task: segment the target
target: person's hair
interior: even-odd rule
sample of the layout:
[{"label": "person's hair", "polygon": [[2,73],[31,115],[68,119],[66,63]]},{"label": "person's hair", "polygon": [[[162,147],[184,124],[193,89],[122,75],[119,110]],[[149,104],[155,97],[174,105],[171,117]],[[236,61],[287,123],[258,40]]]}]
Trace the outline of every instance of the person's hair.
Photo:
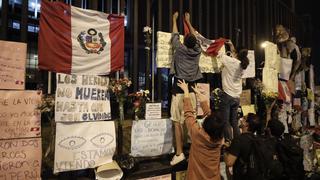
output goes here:
[{"label": "person's hair", "polygon": [[184,45],[188,48],[194,48],[195,44],[196,46],[197,41],[196,37],[192,34],[191,33],[187,34],[184,38]]},{"label": "person's hair", "polygon": [[268,122],[268,126],[267,127],[269,128],[271,135],[277,137],[277,138],[281,137],[284,132],[285,128],[283,124],[279,120],[275,119],[273,119]]},{"label": "person's hair", "polygon": [[246,116],[246,121],[248,124],[248,130],[252,132],[253,133],[257,133],[255,132],[260,133],[261,131],[261,125],[262,125],[260,120],[258,116],[256,114],[252,113],[248,113],[247,118]]},{"label": "person's hair", "polygon": [[248,54],[248,49],[242,49],[240,50],[239,50],[237,55],[239,60],[241,61],[240,65],[242,69],[246,69],[249,64],[249,60],[247,56]]},{"label": "person's hair", "polygon": [[220,113],[210,113],[212,114],[207,117],[206,117],[202,125],[202,126],[206,133],[210,136],[213,141],[215,141],[219,140],[223,138],[223,133],[225,128],[226,122],[220,117],[222,117]]}]

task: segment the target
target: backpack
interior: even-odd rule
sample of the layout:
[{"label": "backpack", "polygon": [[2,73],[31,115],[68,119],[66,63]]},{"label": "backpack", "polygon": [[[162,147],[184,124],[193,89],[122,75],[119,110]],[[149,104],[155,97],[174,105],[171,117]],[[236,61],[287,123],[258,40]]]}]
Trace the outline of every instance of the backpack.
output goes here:
[{"label": "backpack", "polygon": [[303,150],[300,146],[299,147],[291,136],[285,136],[284,138],[278,139],[277,147],[277,151],[279,155],[279,159],[283,165],[284,169],[284,174],[286,178],[286,179],[293,180],[300,180],[304,178],[303,154]]},{"label": "backpack", "polygon": [[249,138],[252,143],[251,148],[249,155],[249,159],[246,163],[241,157],[240,160],[242,168],[241,175],[244,179],[253,180],[257,179],[262,180],[273,180],[282,179],[283,175],[283,167],[280,161],[279,162],[278,154],[276,150],[276,139],[265,138],[253,135]]}]

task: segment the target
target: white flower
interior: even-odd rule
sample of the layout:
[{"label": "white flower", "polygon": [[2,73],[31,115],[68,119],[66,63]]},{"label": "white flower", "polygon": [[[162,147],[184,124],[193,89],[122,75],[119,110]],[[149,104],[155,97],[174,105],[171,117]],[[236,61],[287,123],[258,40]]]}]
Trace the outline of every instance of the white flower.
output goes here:
[{"label": "white flower", "polygon": [[145,26],[143,29],[143,32],[146,33],[147,33],[147,32],[151,34],[151,30],[152,31],[150,27],[149,26]]}]

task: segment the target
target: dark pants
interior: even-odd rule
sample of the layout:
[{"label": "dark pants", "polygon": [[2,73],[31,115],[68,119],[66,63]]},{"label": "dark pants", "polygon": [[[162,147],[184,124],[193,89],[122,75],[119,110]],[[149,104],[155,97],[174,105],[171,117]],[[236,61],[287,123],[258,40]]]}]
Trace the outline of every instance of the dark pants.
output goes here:
[{"label": "dark pants", "polygon": [[[221,112],[221,114],[223,118],[226,122],[226,128],[225,126],[224,136],[226,140],[231,140],[239,135],[240,135],[240,130],[238,124],[238,109],[240,100],[239,98],[235,98],[229,95],[224,92],[222,92],[220,98],[221,99],[219,108]],[[232,134],[232,130],[233,128],[233,132]]]}]

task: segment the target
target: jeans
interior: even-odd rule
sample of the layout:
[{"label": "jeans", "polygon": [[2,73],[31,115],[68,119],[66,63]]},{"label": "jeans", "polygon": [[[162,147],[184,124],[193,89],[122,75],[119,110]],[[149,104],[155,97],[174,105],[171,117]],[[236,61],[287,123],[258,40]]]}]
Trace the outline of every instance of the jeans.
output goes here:
[{"label": "jeans", "polygon": [[[224,136],[226,140],[231,140],[239,135],[240,135],[240,131],[238,123],[238,109],[240,101],[240,99],[239,98],[235,98],[229,95],[224,92],[222,92],[220,98],[221,99],[219,108],[223,119],[226,121],[226,124],[224,132]],[[232,130],[233,128],[233,134],[232,132],[231,128]]]}]

